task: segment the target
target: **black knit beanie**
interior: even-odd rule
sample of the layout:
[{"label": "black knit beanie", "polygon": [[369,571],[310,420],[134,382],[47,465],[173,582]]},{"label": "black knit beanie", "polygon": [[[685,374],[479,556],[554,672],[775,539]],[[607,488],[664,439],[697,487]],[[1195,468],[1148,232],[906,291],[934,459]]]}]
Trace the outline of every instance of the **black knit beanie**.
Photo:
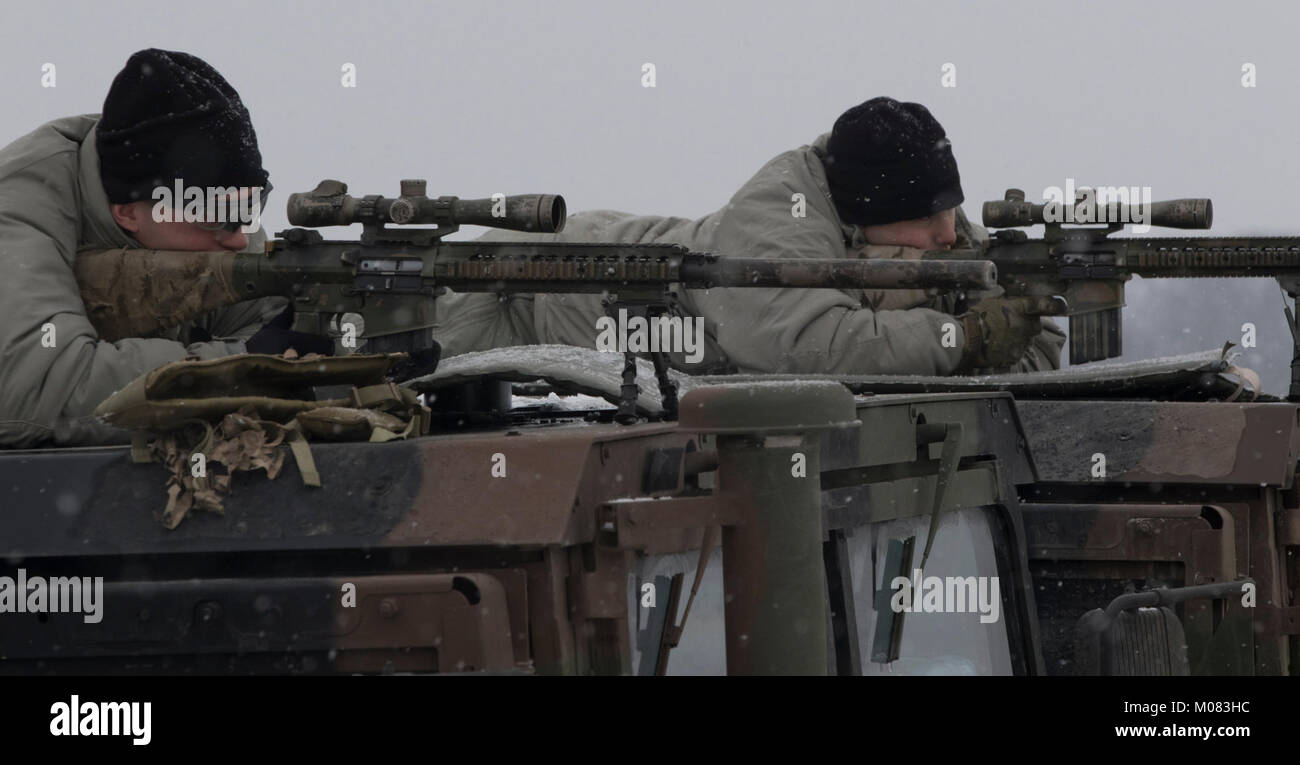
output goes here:
[{"label": "black knit beanie", "polygon": [[896,101],[887,97],[877,97],[848,110],[835,121],[828,144],[825,164],[832,197],[842,222],[860,225],[875,225],[922,218],[959,205],[964,201],[957,165],[944,129],[923,105]]},{"label": "black knit beanie", "polygon": [[178,178],[184,186],[217,187],[265,187],[267,179],[248,111],[231,85],[207,63],[187,53],[148,49],[133,54],[111,85],[96,132],[102,181],[110,203],[149,201],[156,186],[172,187]]}]

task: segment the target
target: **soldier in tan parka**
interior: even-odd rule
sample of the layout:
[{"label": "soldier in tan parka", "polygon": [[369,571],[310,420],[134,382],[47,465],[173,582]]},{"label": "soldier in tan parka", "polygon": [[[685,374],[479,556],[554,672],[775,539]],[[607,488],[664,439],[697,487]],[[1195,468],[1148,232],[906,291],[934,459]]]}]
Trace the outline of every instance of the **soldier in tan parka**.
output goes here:
[{"label": "soldier in tan parka", "polygon": [[[987,240],[987,232],[968,222],[958,206],[963,200],[955,159],[943,130],[923,106],[877,97],[844,113],[831,131],[807,146],[776,156],[737,192],[725,207],[699,220],[598,211],[572,215],[562,234],[540,235],[493,231],[481,238],[495,241],[666,242],[730,257],[781,258],[918,257],[922,250],[975,246]],[[699,364],[687,364],[683,354],[673,354],[672,365],[686,372],[752,372],[943,375],[997,369],[1021,371],[1058,368],[1064,336],[1051,320],[1027,314],[1042,307],[1031,301],[990,296],[958,318],[953,296],[930,297],[918,290],[746,289],[683,290],[677,314],[705,320],[705,354]],[[502,346],[549,343],[596,347],[596,320],[605,314],[597,295],[523,295],[498,299],[495,295],[457,294],[439,298],[436,335],[445,356]]]},{"label": "soldier in tan parka", "polygon": [[[74,272],[78,250],[122,247],[179,250],[251,250],[261,247],[265,237],[259,230],[251,237],[238,225],[154,221],[150,190],[182,178],[185,185],[235,187],[246,190],[269,187],[248,113],[232,87],[206,63],[187,54],[149,49],[135,53],[114,80],[101,115],[85,115],[55,120],[0,149],[0,308],[0,448],[124,441],[124,434],[90,416],[98,404],[133,379],[165,363],[191,356],[214,358],[254,349],[275,354],[292,346],[321,352],[321,346],[287,331],[286,302],[281,297],[248,301],[208,314],[161,337],[101,341],[87,316]],[[124,289],[151,289],[147,283],[117,285]]]}]

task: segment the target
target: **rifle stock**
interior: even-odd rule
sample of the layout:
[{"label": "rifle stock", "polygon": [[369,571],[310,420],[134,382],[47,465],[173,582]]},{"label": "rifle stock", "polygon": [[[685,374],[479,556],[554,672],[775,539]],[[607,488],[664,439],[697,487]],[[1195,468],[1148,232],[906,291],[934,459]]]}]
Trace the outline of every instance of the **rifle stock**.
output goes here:
[{"label": "rifle stock", "polygon": [[113,342],[130,337],[154,337],[205,312],[227,306],[245,299],[233,288],[234,252],[179,252],[119,248],[78,252],[74,263],[74,272],[89,319],[102,340]]}]

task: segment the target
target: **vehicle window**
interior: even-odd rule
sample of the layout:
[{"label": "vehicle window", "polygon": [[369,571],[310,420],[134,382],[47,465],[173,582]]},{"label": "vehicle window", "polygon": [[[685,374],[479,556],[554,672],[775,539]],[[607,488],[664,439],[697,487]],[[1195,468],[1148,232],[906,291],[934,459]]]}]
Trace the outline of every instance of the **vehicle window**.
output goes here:
[{"label": "vehicle window", "polygon": [[[720,545],[713,550],[679,645],[669,653],[668,675],[726,675],[722,553]],[[669,603],[668,581],[675,574],[684,574],[681,595],[675,618],[679,622],[686,606],[699,558],[698,550],[686,553],[637,557],[629,574],[628,598],[632,653],[632,670],[634,674],[654,674],[643,667],[642,647],[657,642],[658,635],[649,633],[655,624],[651,609],[642,607],[642,584],[655,584],[655,609],[666,609]]]},{"label": "vehicle window", "polygon": [[[988,509],[972,508],[944,513],[924,571],[918,580],[913,570],[919,568],[930,521],[928,516],[896,520],[857,528],[847,539],[852,576],[858,637],[864,675],[881,674],[922,675],[996,675],[1013,673],[999,575]],[[872,661],[880,606],[888,610],[909,605],[898,593],[904,589],[911,595],[910,612],[903,612],[897,659],[884,664]],[[903,574],[910,583],[893,588],[884,578],[889,540],[901,541],[913,537],[913,552]],[[882,598],[875,595],[883,589],[888,590]]]}]

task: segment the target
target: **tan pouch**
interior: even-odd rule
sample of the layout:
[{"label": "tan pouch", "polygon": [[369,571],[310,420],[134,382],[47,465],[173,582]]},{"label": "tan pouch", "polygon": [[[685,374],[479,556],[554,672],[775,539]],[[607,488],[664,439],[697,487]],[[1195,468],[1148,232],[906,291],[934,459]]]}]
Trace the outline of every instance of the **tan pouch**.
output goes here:
[{"label": "tan pouch", "polygon": [[[137,378],[100,405],[95,413],[113,424],[134,430],[132,456],[136,462],[160,462],[168,469],[167,506],[159,516],[164,525],[173,529],[195,508],[221,513],[223,497],[231,490],[230,476],[234,471],[265,470],[271,480],[279,473],[287,445],[306,486],[322,486],[305,434],[332,439],[383,441],[427,433],[431,417],[414,391],[383,379],[392,366],[406,359],[406,353],[391,354],[291,358],[250,353],[210,360],[188,359],[170,363]],[[348,397],[321,401],[305,400],[312,386],[351,385]],[[206,474],[194,476],[195,454],[202,454]]]},{"label": "tan pouch", "polygon": [[122,428],[166,431],[192,420],[215,421],[246,406],[253,406],[262,418],[279,422],[287,421],[300,412],[327,406],[348,406],[351,402],[347,399],[316,401],[303,400],[310,386],[339,385],[367,386],[384,383],[384,374],[395,364],[405,358],[406,354],[357,355],[341,357],[311,357],[291,359],[263,354],[243,354],[209,360],[187,359],[166,364],[134,380],[98,406],[94,413]]}]

